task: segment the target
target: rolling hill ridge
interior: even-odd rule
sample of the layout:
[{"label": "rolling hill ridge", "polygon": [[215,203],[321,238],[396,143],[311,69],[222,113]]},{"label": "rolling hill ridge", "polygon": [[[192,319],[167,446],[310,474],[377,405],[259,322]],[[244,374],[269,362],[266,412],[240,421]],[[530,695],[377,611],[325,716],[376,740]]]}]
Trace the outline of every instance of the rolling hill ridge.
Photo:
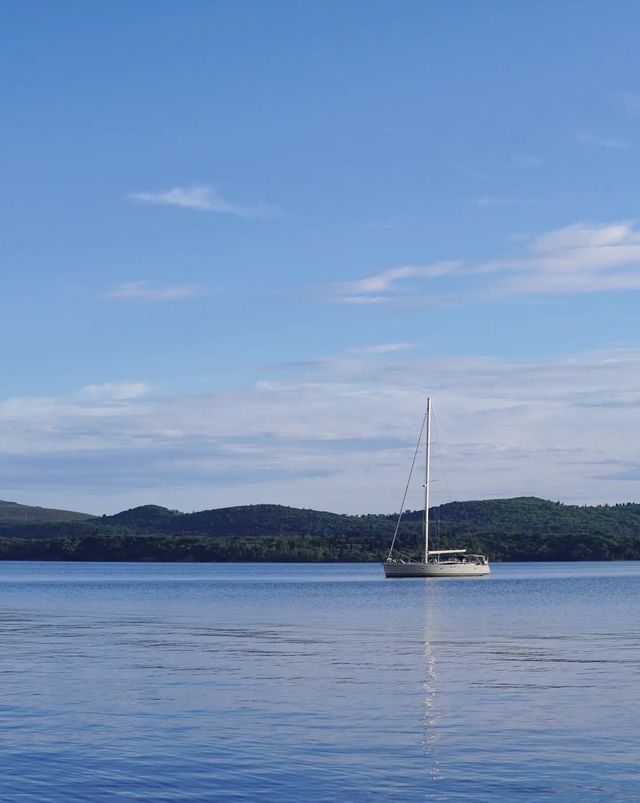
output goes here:
[{"label": "rolling hill ridge", "polygon": [[0,500],[0,525],[6,523],[26,524],[58,522],[77,521],[86,520],[94,517],[90,514],[25,505],[14,502]]},{"label": "rolling hill ridge", "polygon": [[[0,559],[148,560],[371,561],[384,559],[396,524],[396,514],[348,515],[268,504],[239,506],[185,513],[154,505],[144,505],[109,516],[91,517],[86,514],[36,508],[4,502],[0,504]],[[585,507],[568,505],[532,497],[448,503],[431,509],[430,537],[433,548],[462,547],[487,554],[491,560],[589,560],[640,559],[640,505],[634,503]],[[397,545],[405,554],[418,554],[423,511],[405,511]]]}]

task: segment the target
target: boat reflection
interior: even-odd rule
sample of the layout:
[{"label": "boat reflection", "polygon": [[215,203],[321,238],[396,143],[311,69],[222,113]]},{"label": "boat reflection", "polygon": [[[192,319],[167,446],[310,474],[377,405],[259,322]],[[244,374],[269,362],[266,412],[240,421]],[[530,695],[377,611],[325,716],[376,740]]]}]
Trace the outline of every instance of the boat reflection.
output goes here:
[{"label": "boat reflection", "polygon": [[424,693],[423,702],[423,742],[427,764],[427,773],[430,781],[436,781],[442,777],[438,757],[438,749],[441,736],[441,711],[439,706],[438,681],[438,668],[434,646],[437,642],[438,606],[440,594],[437,584],[428,583],[423,586],[423,613],[424,617],[423,636],[424,679],[422,685]]}]

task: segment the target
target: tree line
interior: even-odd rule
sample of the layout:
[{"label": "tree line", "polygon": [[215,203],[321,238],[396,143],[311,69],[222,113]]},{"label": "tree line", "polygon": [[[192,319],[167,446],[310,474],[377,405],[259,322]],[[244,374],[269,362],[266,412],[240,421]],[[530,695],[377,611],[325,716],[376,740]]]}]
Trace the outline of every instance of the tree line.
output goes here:
[{"label": "tree line", "polygon": [[[187,514],[155,506],[143,506],[111,516],[95,517],[79,521],[26,523],[0,522],[0,560],[149,561],[260,561],[301,562],[324,561],[347,562],[379,561],[385,559],[396,523],[396,515],[372,515],[351,516],[272,505],[255,505],[220,509]],[[590,507],[571,506],[530,497],[516,499],[450,503],[431,510],[430,540],[432,548],[460,547],[485,554],[493,561],[640,560],[640,504]],[[405,512],[396,547],[405,554],[416,557],[420,554],[423,510]]]}]

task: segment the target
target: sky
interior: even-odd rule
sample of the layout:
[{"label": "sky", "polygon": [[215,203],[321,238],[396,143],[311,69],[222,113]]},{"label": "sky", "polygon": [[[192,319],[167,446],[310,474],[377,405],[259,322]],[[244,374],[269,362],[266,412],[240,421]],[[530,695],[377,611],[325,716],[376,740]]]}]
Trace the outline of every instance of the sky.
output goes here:
[{"label": "sky", "polygon": [[[576,505],[640,501],[640,326],[640,45],[640,7],[636,2],[593,0],[528,3],[464,0],[273,0],[146,0],[97,3],[6,0],[0,6],[2,121],[0,128],[0,499],[100,514],[151,503],[186,511],[242,504],[273,503],[345,513],[394,512],[400,503],[427,396],[434,400],[433,502],[532,495]],[[406,504],[420,507],[421,488]]]}]

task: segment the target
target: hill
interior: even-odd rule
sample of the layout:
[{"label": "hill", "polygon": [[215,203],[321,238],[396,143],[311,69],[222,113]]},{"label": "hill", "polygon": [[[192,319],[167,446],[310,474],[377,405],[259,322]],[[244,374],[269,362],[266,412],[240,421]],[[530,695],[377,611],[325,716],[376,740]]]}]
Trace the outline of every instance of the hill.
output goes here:
[{"label": "hill", "polygon": [[206,534],[212,536],[255,536],[313,534],[326,534],[345,529],[357,517],[270,504],[261,504],[214,509],[186,514],[154,506],[140,507],[101,519],[104,524],[129,525],[133,522],[146,532],[158,532],[178,534]]},{"label": "hill", "polygon": [[24,505],[13,502],[0,500],[0,523],[8,522],[17,523],[37,523],[60,522],[79,521],[93,518],[91,515],[77,512]]},{"label": "hill", "polygon": [[[69,513],[76,519],[0,519],[0,559],[182,560],[365,561],[384,559],[396,524],[396,514],[354,516],[275,505],[248,505],[186,513],[148,504],[110,516],[92,517]],[[640,505],[631,503],[611,506],[580,507],[529,497],[449,503],[432,509],[430,532],[432,548],[462,547],[489,555],[491,560],[579,560],[640,559]],[[423,510],[405,512],[397,546],[407,554],[419,554]]]}]

